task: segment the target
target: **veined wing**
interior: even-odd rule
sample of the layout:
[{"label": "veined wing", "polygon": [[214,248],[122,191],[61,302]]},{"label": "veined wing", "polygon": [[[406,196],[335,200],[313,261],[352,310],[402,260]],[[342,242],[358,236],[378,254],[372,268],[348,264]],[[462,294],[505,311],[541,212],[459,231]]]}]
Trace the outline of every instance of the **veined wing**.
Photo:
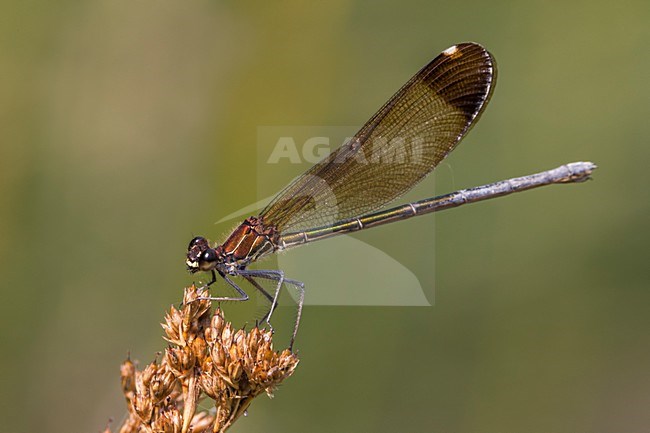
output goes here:
[{"label": "veined wing", "polygon": [[299,177],[281,192],[259,215],[265,224],[274,226],[282,233],[301,231],[361,215],[381,208],[409,190],[426,176],[451,152],[480,116],[490,97],[496,81],[496,64],[490,53],[477,43],[463,43],[445,50],[415,75],[370,119],[352,139]]}]

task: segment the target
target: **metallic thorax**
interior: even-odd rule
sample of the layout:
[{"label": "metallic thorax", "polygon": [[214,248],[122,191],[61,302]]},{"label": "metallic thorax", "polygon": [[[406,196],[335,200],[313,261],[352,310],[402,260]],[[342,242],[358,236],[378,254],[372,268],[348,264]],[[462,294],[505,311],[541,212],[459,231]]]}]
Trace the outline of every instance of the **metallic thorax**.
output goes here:
[{"label": "metallic thorax", "polygon": [[249,217],[233,231],[223,244],[211,248],[207,239],[200,237],[195,237],[188,246],[186,264],[189,271],[193,273],[200,271],[211,271],[215,270],[221,274],[236,275],[238,270],[245,269],[247,265],[276,250],[278,245],[277,240],[278,236],[277,231],[273,226],[265,226],[259,217]]}]

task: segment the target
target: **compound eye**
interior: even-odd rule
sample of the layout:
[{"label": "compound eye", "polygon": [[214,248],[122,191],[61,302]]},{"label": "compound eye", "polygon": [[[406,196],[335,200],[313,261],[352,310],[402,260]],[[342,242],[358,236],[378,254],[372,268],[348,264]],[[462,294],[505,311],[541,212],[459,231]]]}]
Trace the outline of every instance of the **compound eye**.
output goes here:
[{"label": "compound eye", "polygon": [[217,255],[214,249],[207,249],[201,256],[201,261],[207,263],[211,263],[216,261],[217,259]]},{"label": "compound eye", "polygon": [[188,250],[197,245],[204,244],[204,243],[207,244],[207,242],[205,238],[200,236],[193,238],[190,242],[188,246]]}]

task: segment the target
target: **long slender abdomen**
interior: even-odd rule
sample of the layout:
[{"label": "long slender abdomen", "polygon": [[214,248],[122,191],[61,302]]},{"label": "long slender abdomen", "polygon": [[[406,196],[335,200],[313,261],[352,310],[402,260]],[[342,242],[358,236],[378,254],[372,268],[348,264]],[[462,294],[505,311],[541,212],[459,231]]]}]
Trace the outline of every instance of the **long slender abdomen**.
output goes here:
[{"label": "long slender abdomen", "polygon": [[575,162],[535,174],[501,181],[490,184],[458,191],[448,194],[398,206],[393,208],[337,222],[330,225],[318,227],[308,230],[283,234],[279,238],[279,248],[284,249],[327,238],[338,235],[382,225],[396,221],[406,220],[413,217],[467,204],[498,197],[547,185],[580,182],[587,180],[596,166],[590,162]]}]

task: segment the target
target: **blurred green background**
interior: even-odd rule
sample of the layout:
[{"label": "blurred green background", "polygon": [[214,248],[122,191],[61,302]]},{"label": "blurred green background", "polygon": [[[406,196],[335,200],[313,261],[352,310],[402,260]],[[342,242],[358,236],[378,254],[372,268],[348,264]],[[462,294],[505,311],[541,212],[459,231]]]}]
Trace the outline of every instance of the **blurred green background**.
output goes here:
[{"label": "blurred green background", "polygon": [[[445,212],[432,217],[362,233],[355,237],[387,252],[415,273],[428,294],[435,283],[435,307],[306,307],[298,342],[302,365],[271,400],[261,397],[232,431],[247,432],[645,432],[650,424],[648,223],[649,209],[650,2],[644,1],[437,1],[225,2],[155,0],[83,2],[4,1],[0,6],[0,244],[2,287],[0,337],[2,432],[96,432],[110,416],[120,421],[126,410],[119,388],[119,364],[128,352],[145,364],[164,346],[159,325],[164,309],[180,299],[181,288],[191,282],[182,265],[186,244],[194,233],[218,240],[235,222],[214,226],[214,221],[258,199],[257,128],[261,125],[360,125],[420,67],[442,50],[460,41],[479,41],[496,56],[500,72],[495,94],[479,125],[435,174],[437,194],[525,174],[577,160],[591,160],[600,165],[592,182],[544,189]],[[416,242],[427,229],[435,231],[435,245]],[[283,184],[292,176],[278,169],[268,182]],[[418,198],[430,195],[426,189],[418,189]]]}]

